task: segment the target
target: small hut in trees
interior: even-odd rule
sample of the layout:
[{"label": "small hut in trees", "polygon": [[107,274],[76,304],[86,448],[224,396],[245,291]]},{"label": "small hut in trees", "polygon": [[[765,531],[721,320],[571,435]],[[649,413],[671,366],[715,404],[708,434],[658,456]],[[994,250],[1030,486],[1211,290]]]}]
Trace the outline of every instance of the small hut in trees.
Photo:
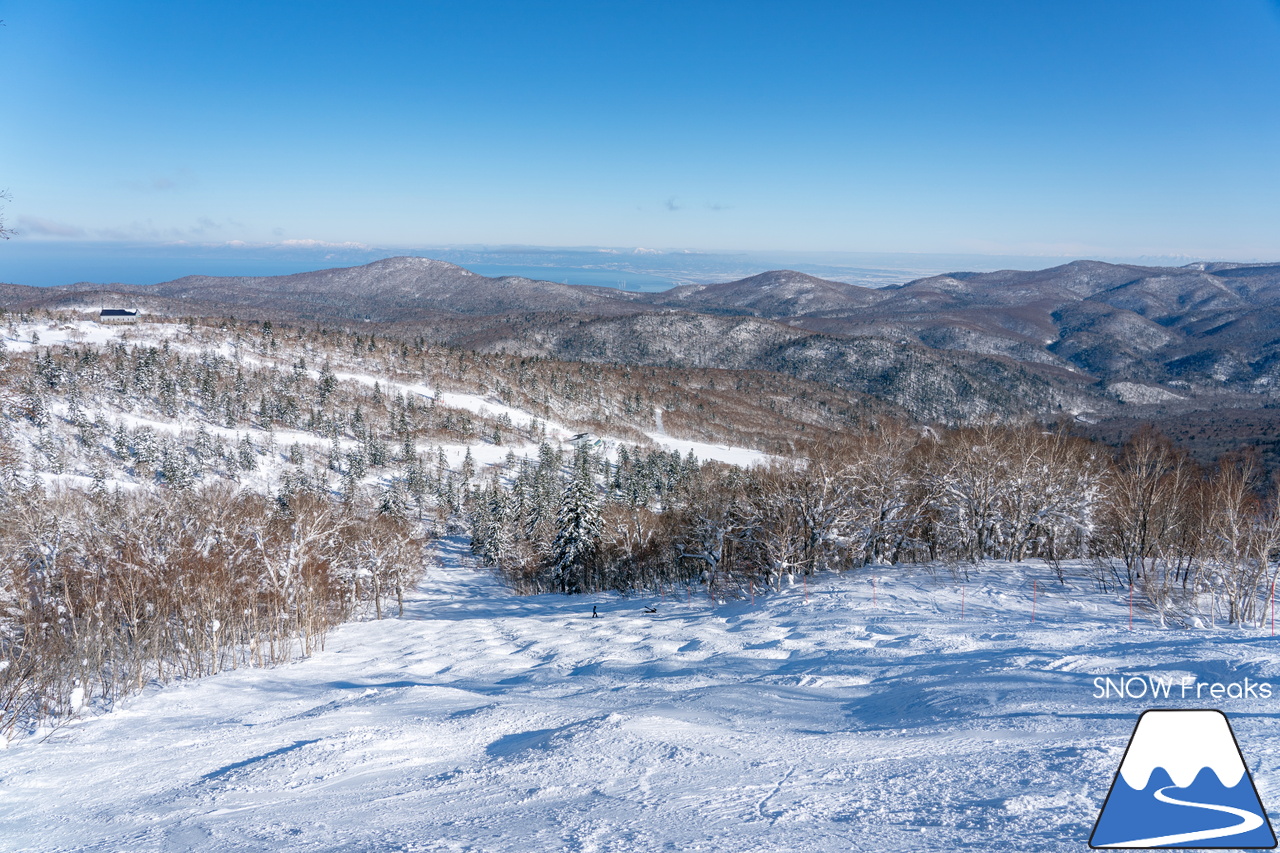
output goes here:
[{"label": "small hut in trees", "polygon": [[135,323],[138,319],[138,311],[130,309],[113,309],[102,308],[98,319],[100,323],[116,324],[123,323]]},{"label": "small hut in trees", "polygon": [[585,432],[574,435],[568,442],[575,447],[582,448],[593,448],[601,446],[602,440],[597,436],[589,432]]}]

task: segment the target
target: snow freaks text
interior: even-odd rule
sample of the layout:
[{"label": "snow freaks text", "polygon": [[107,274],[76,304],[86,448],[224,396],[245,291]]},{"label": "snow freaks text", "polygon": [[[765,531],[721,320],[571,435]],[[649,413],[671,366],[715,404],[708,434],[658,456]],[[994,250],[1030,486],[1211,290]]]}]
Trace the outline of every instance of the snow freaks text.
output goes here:
[{"label": "snow freaks text", "polygon": [[1247,677],[1239,681],[1225,682],[1204,682],[1194,676],[1166,677],[1147,675],[1100,676],[1093,679],[1093,699],[1156,699],[1217,700],[1225,698],[1234,699],[1270,699],[1273,695],[1273,686],[1268,682],[1258,682]]}]

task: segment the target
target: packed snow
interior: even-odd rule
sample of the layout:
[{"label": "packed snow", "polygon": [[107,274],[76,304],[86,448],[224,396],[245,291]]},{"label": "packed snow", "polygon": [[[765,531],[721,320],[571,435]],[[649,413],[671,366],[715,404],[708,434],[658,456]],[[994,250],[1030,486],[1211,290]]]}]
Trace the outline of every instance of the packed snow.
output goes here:
[{"label": "packed snow", "polygon": [[[1127,595],[1097,592],[1086,565],[1069,566],[1065,586],[1043,564],[983,564],[964,578],[943,568],[870,568],[844,576],[824,575],[721,603],[682,585],[654,595],[514,596],[469,559],[465,538],[441,540],[436,560],[400,618],[346,625],[330,635],[324,651],[285,667],[237,671],[148,691],[106,714],[91,711],[55,731],[17,741],[0,755],[0,849],[18,851],[531,851],[767,851],[1083,850],[1139,714],[1149,707],[1220,708],[1229,715],[1265,805],[1280,799],[1280,741],[1275,698],[1151,696],[1143,684],[1161,679],[1211,684],[1280,683],[1270,624],[1228,629],[1161,629],[1139,607],[1130,631]],[[1099,696],[1103,677],[1128,686],[1125,696]]]},{"label": "packed snow", "polygon": [[1186,399],[1186,397],[1156,386],[1129,382],[1117,382],[1107,386],[1107,390],[1114,394],[1125,403],[1136,404],[1148,404],[1163,403]]},{"label": "packed snow", "polygon": [[684,455],[691,453],[698,459],[721,462],[742,467],[749,467],[768,463],[773,457],[759,451],[743,448],[675,438],[666,433],[663,418],[663,410],[659,407],[654,408],[655,431],[646,433],[647,437],[657,445],[668,451],[676,451]]}]

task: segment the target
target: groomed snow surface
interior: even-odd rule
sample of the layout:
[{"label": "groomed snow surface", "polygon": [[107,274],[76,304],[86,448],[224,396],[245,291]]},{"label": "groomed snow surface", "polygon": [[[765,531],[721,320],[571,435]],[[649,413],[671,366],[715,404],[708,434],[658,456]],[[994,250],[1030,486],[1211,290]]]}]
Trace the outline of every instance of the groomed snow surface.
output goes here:
[{"label": "groomed snow surface", "polygon": [[43,740],[22,739],[0,754],[0,849],[17,851],[766,851],[1082,851],[1140,712],[1150,707],[1221,707],[1230,717],[1265,806],[1280,804],[1280,699],[1096,699],[1093,678],[1107,674],[1193,676],[1203,682],[1280,682],[1279,642],[1262,629],[1161,630],[1140,614],[1129,632],[1126,597],[1098,594],[1079,567],[1065,588],[1041,565],[983,565],[964,586],[944,570],[888,568],[819,578],[766,596],[720,603],[680,590],[658,597],[512,595],[467,559],[465,539],[442,540],[438,560],[400,618],[343,626],[314,657],[271,670],[244,670],[147,691],[112,712],[71,722]]}]

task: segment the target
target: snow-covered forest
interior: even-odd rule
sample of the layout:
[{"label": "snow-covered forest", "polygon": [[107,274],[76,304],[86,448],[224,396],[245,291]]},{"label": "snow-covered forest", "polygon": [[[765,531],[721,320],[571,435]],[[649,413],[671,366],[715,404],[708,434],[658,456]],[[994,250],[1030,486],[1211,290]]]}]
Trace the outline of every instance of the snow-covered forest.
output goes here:
[{"label": "snow-covered forest", "polygon": [[[160,321],[110,327],[71,313],[5,316],[0,354],[0,573],[0,735],[5,738],[89,708],[103,708],[151,682],[291,659],[323,645],[326,630],[351,617],[379,618],[401,604],[404,591],[424,570],[423,549],[439,533],[465,528],[479,483],[516,467],[517,457],[559,458],[568,438],[609,421],[611,442],[631,440],[690,465],[693,452],[740,461],[764,458],[764,453],[667,435],[664,427],[653,440],[627,419],[652,420],[655,400],[673,429],[707,407],[739,413],[758,407],[769,377],[743,379],[752,396],[678,385],[662,370],[604,372],[577,364],[492,356],[321,328],[275,328],[269,323]],[[807,427],[804,410],[783,429]]]},{"label": "snow-covered forest", "polygon": [[921,562],[963,576],[980,561],[1088,564],[1099,595],[1131,588],[1163,625],[1257,622],[1275,576],[1280,527],[1272,492],[1247,453],[1202,470],[1158,435],[1144,432],[1119,451],[1035,423],[938,430],[833,405],[810,388],[779,409],[789,390],[745,373],[664,371],[487,355],[350,331],[192,320],[109,327],[73,315],[7,316],[0,362],[0,530],[3,609],[0,626],[0,733],[7,737],[89,707],[105,707],[148,683],[288,660],[322,647],[327,630],[344,621],[398,612],[436,536],[459,532],[516,592],[694,593],[721,600],[761,595],[814,573]]},{"label": "snow-covered forest", "polygon": [[1133,585],[1160,617],[1183,625],[1196,618],[1236,624],[1258,619],[1275,572],[1280,527],[1273,496],[1264,500],[1258,470],[1248,454],[1222,460],[1213,470],[1201,470],[1153,432],[1139,435],[1119,452],[1038,426],[991,426],[938,432],[885,423],[873,431],[847,436],[808,455],[745,468],[620,449],[612,462],[579,451],[570,464],[567,484],[558,455],[522,459],[514,471],[502,470],[471,494],[469,522],[475,550],[507,576],[515,588],[530,591],[656,590],[664,585],[701,585],[719,599],[780,587],[784,578],[824,571],[848,571],[871,564],[944,563],[960,574],[983,559],[1013,563],[1034,557],[1056,567],[1064,560],[1092,560],[1097,590],[1103,593]]}]

